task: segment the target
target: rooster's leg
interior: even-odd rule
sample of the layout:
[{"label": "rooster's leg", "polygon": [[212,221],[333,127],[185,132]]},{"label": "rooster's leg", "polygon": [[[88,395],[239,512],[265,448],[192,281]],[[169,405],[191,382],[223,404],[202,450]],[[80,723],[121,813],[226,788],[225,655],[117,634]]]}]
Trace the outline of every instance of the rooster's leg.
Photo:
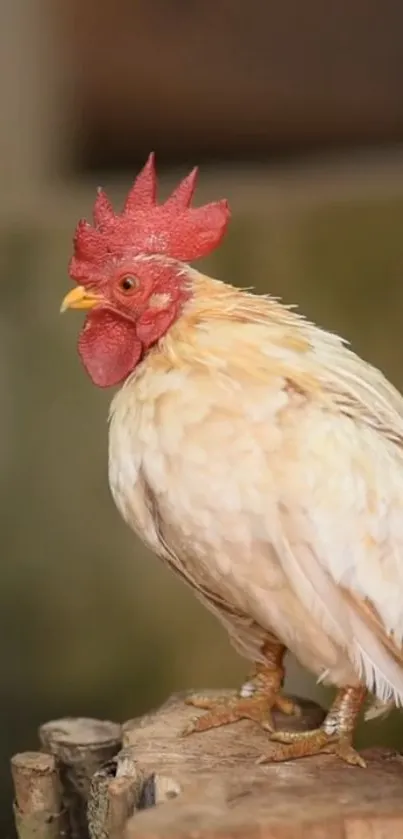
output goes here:
[{"label": "rooster's leg", "polygon": [[206,713],[194,720],[185,730],[184,734],[203,731],[224,725],[233,723],[242,719],[249,719],[257,723],[263,728],[269,731],[274,731],[274,726],[271,713],[274,708],[287,715],[300,715],[299,706],[290,699],[280,693],[284,678],[283,660],[286,650],[284,646],[275,640],[271,640],[263,645],[262,650],[265,660],[265,664],[257,664],[251,677],[241,688],[239,692],[231,696],[207,696],[195,695],[188,698],[186,702],[194,707],[206,710]]},{"label": "rooster's leg", "polygon": [[290,760],[302,757],[316,755],[323,753],[336,755],[351,765],[366,767],[364,759],[356,752],[352,746],[353,735],[357,720],[366,692],[363,687],[348,687],[339,690],[335,700],[320,728],[314,730],[302,732],[290,732],[280,731],[271,734],[272,748],[259,762],[277,762]]}]

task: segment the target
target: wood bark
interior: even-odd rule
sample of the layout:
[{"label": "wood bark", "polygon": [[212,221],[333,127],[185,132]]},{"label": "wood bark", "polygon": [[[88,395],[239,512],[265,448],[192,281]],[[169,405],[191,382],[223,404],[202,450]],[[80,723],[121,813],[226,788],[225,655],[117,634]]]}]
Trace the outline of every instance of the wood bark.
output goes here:
[{"label": "wood bark", "polygon": [[69,829],[69,839],[88,839],[87,807],[91,781],[95,773],[106,763],[111,760],[120,748],[121,740],[121,730],[119,725],[114,722],[83,718],[67,718],[49,722],[41,726],[39,733],[42,748],[56,758],[63,790],[63,801],[68,815]]},{"label": "wood bark", "polygon": [[67,835],[65,814],[63,810],[62,797],[62,789],[55,759],[52,755],[35,752],[25,752],[14,755],[11,761],[11,770],[15,792],[14,811],[17,834],[19,839],[59,839]]}]

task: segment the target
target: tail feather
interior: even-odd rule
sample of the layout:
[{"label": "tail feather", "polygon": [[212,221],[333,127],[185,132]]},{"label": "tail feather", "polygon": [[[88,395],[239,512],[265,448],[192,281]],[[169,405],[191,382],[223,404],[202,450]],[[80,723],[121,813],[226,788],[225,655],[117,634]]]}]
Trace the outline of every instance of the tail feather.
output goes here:
[{"label": "tail feather", "polygon": [[376,719],[387,716],[395,707],[395,702],[391,700],[385,703],[379,699],[374,698],[365,712],[364,717],[366,721],[370,721]]},{"label": "tail feather", "polygon": [[351,609],[350,618],[354,638],[353,651],[353,659],[358,674],[368,689],[375,696],[377,701],[384,705],[391,703],[399,707],[403,707],[403,667],[391,654],[387,648],[360,616],[355,611]]}]

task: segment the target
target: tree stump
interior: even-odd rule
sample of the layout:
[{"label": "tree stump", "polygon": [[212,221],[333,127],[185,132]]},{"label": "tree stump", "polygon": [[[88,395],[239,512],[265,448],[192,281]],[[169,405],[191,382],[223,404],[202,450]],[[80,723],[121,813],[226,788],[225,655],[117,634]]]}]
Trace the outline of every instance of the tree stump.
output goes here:
[{"label": "tree stump", "polygon": [[40,727],[39,735],[42,748],[56,759],[63,791],[62,800],[67,813],[68,829],[68,839],[88,839],[87,818],[87,804],[92,779],[97,770],[114,756],[121,746],[121,727],[114,722],[97,720],[86,718],[67,718],[49,722]]},{"label": "tree stump", "polygon": [[[57,721],[40,730],[44,750],[49,751],[48,740],[62,770],[67,765],[76,772],[79,763],[80,792],[81,800],[86,802],[86,824],[79,827],[76,822],[58,836],[70,839],[132,839],[275,839],[400,839],[403,835],[403,759],[399,754],[380,749],[365,751],[368,769],[350,767],[331,755],[278,764],[258,764],[257,759],[269,749],[268,735],[251,722],[247,721],[182,738],[182,731],[199,712],[184,703],[184,695],[173,697],[158,710],[124,724],[121,731],[123,748],[118,752],[120,731],[111,724],[92,721],[87,739],[83,727],[85,721]],[[304,712],[299,720],[275,714],[276,726],[297,729],[316,727],[323,720],[324,712],[315,704],[299,700]],[[24,786],[15,792],[20,803],[42,807],[43,794],[38,796]],[[56,790],[54,802],[46,808],[56,810],[62,800],[70,806],[66,790],[59,792],[52,763],[52,790]],[[54,832],[23,833],[19,823],[20,835],[40,839],[57,839]],[[78,737],[79,758],[77,762],[76,746],[70,742],[66,754],[65,722],[73,738]],[[95,747],[95,731],[102,733],[103,743]],[[92,766],[91,782],[87,783],[88,773],[81,770]],[[102,751],[107,759],[100,766],[97,757]],[[62,788],[66,780],[65,771],[60,772]],[[86,758],[86,739],[90,751]],[[60,753],[60,738],[64,746]]]}]

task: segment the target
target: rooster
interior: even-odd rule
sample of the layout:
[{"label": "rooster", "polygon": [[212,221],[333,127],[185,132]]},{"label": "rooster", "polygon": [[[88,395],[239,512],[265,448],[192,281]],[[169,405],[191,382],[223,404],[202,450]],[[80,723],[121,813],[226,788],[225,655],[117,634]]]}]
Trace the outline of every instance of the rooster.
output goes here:
[{"label": "rooster", "polygon": [[[151,154],[129,193],[122,212],[115,213],[105,193],[99,189],[94,206],[94,226],[82,219],[77,225],[69,275],[78,284],[65,296],[61,309],[89,309],[78,340],[78,353],[93,383],[103,388],[121,385],[111,404],[109,435],[109,480],[113,497],[123,518],[148,546],[172,568],[224,625],[236,649],[254,665],[251,678],[235,695],[222,697],[193,696],[189,702],[205,711],[188,727],[187,734],[248,718],[265,727],[271,740],[265,759],[279,761],[326,752],[338,755],[350,764],[366,765],[352,745],[357,719],[368,695],[376,709],[403,704],[403,398],[379,371],[355,355],[339,337],[322,330],[271,296],[259,296],[203,275],[188,264],[210,253],[222,241],[230,216],[226,200],[196,208],[191,206],[198,169],[194,169],[163,204],[156,203],[155,157]],[[300,710],[282,691],[284,676],[283,658],[288,650],[321,681],[337,687],[336,697],[320,729],[302,732],[275,731],[271,712],[276,708],[291,716]]]}]

